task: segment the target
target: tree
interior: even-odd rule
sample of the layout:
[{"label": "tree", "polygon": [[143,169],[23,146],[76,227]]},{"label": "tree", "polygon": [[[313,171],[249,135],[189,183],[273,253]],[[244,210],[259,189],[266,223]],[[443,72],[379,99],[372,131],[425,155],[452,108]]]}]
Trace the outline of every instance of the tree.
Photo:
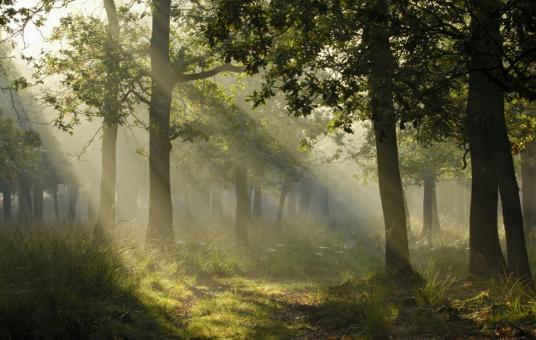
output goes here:
[{"label": "tree", "polygon": [[[212,2],[216,8],[215,14],[207,28],[207,34],[215,46],[222,46],[227,61],[236,60],[245,64],[250,74],[263,70],[263,88],[252,95],[256,104],[263,104],[266,98],[272,96],[280,89],[285,95],[290,113],[307,116],[321,107],[327,107],[333,110],[331,129],[341,128],[348,132],[352,132],[352,125],[357,118],[371,118],[376,130],[380,186],[386,233],[386,260],[388,271],[412,273],[409,263],[406,223],[398,161],[395,126],[400,117],[394,108],[395,77],[397,62],[391,52],[394,29],[390,29],[393,17],[386,1],[360,2],[340,2],[318,1],[312,3],[300,1],[260,1],[234,5],[222,0]],[[370,100],[369,105],[364,105],[366,98]]]},{"label": "tree", "polygon": [[[170,28],[172,16],[171,0],[153,0],[152,5],[152,29],[150,46],[151,64],[151,97],[149,107],[149,117],[150,121],[149,132],[150,136],[149,155],[150,182],[149,217],[147,239],[147,244],[169,245],[173,243],[174,237],[172,215],[171,188],[170,179],[170,153],[171,149],[170,134],[170,114],[173,89],[177,84],[211,77],[222,72],[240,72],[244,69],[229,64],[219,65],[205,71],[195,72],[188,72],[189,68],[194,68],[197,64],[208,65],[212,56],[187,55],[187,49],[183,48],[171,60],[170,47]],[[191,14],[187,12],[183,17],[174,17],[179,24],[188,25],[189,14],[196,15],[195,1]]]},{"label": "tree", "polygon": [[485,2],[478,0],[469,2],[472,12],[472,40],[476,43],[470,53],[469,91],[467,109],[468,129],[471,151],[473,184],[471,203],[471,222],[470,237],[471,247],[470,266],[472,274],[483,275],[501,270],[501,255],[497,237],[496,214],[490,214],[497,210],[497,186],[501,196],[506,234],[508,270],[518,278],[531,279],[524,235],[522,214],[510,143],[508,137],[504,111],[505,107],[505,92],[501,83],[503,78],[502,65],[503,56],[502,37],[500,30],[502,13],[501,8],[502,4],[498,1]]}]

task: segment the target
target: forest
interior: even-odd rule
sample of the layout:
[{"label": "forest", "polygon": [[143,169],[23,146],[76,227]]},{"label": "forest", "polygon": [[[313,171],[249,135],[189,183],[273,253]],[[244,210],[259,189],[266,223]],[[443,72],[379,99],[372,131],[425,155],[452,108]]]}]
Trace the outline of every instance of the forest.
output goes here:
[{"label": "forest", "polygon": [[536,0],[0,0],[0,339],[536,339],[536,286],[532,272],[536,265]]}]

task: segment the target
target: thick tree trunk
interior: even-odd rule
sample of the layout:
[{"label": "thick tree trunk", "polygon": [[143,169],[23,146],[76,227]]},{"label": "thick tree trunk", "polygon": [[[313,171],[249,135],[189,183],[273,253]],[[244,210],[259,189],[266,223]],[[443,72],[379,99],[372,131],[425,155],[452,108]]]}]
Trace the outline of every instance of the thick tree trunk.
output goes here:
[{"label": "thick tree trunk", "polygon": [[247,181],[247,172],[243,164],[239,164],[236,169],[235,180],[236,205],[235,222],[235,226],[236,238],[240,243],[247,244],[248,242],[248,211],[250,208]]},{"label": "thick tree trunk", "polygon": [[78,200],[79,194],[79,187],[77,183],[71,183],[69,186],[69,198],[68,209],[68,213],[67,217],[68,221],[72,222],[76,221],[77,207]]},{"label": "thick tree trunk", "polygon": [[44,189],[42,184],[38,184],[34,185],[33,197],[34,205],[34,217],[37,222],[42,222],[43,220],[43,213],[44,199],[43,195],[44,193]]},{"label": "thick tree trunk", "polygon": [[375,13],[376,22],[370,24],[365,28],[364,40],[368,46],[371,67],[369,77],[370,104],[376,145],[379,187],[385,225],[386,249],[386,266],[388,273],[414,275],[409,260],[409,249],[401,179],[399,167],[398,152],[396,137],[396,120],[393,99],[393,77],[394,59],[391,51],[387,27],[388,8],[385,0],[377,0],[372,5],[371,12]]},{"label": "thick tree trunk", "polygon": [[25,176],[21,176],[18,181],[18,221],[24,223],[30,222],[32,219],[33,211],[32,207],[31,194],[30,186]]},{"label": "thick tree trunk", "polygon": [[149,140],[149,165],[150,173],[149,216],[147,237],[146,241],[149,246],[167,246],[174,243],[174,233],[173,229],[170,178],[170,155],[171,147],[169,126],[173,83],[171,79],[171,72],[169,52],[170,38],[171,0],[153,0],[152,5],[152,32],[150,45],[151,63],[151,96],[149,112],[150,119]]},{"label": "thick tree trunk", "polygon": [[521,165],[522,187],[522,196],[523,214],[525,230],[534,238],[536,231],[536,141],[531,141],[521,153]]},{"label": "thick tree trunk", "polygon": [[11,211],[12,207],[12,187],[10,182],[9,181],[5,181],[3,187],[2,186],[3,204],[3,222],[6,224],[11,223],[12,219]]},{"label": "thick tree trunk", "polygon": [[[475,154],[482,151],[492,154],[488,156],[492,163],[501,196],[507,246],[507,252],[508,270],[516,277],[526,279],[531,278],[524,234],[521,206],[511,150],[510,143],[508,139],[504,113],[504,91],[501,83],[502,77],[502,39],[500,31],[501,16],[500,11],[501,5],[499,1],[474,0],[470,2],[474,10],[474,16],[472,22],[472,38],[474,43],[471,52],[471,70],[469,80],[468,118],[471,125],[469,131],[471,147],[479,142],[474,141],[480,137],[481,146],[476,146]],[[496,185],[494,181],[481,185]],[[472,200],[472,204],[481,204],[475,200]],[[472,237],[483,237],[477,234]],[[486,214],[492,214],[491,210]]]}]

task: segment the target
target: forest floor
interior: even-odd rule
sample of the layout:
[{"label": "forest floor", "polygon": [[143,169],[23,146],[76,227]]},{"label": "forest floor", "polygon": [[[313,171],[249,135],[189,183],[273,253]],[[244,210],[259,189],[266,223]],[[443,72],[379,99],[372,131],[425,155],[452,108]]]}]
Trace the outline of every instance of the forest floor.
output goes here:
[{"label": "forest floor", "polygon": [[[414,265],[424,278],[423,284],[409,286],[384,275],[381,238],[357,234],[332,235],[315,226],[309,226],[300,231],[287,232],[277,236],[265,229],[253,231],[249,247],[238,247],[232,241],[232,232],[216,227],[185,234],[166,255],[144,252],[130,240],[103,247],[95,244],[82,233],[66,233],[55,230],[32,232],[23,231],[0,237],[0,338],[94,338],[143,339],[186,338],[195,339],[284,339],[291,338],[316,339],[391,338],[400,339],[483,338],[536,338],[536,296],[516,280],[476,281],[466,277],[467,245],[464,236],[451,232],[438,235],[432,245],[413,239],[411,253]],[[535,246],[530,249],[533,268],[536,260]]]}]

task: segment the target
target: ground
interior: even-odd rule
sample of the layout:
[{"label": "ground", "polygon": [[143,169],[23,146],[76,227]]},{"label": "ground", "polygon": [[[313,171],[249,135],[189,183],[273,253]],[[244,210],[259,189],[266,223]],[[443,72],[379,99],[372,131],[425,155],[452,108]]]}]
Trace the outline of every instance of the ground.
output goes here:
[{"label": "ground", "polygon": [[[432,245],[413,238],[411,251],[414,266],[424,279],[422,283],[412,284],[384,275],[381,237],[352,233],[332,234],[312,225],[284,231],[278,236],[265,227],[257,227],[248,246],[234,244],[232,231],[222,227],[205,228],[182,234],[174,247],[164,253],[143,251],[134,241],[125,241],[124,237],[107,245],[95,244],[88,234],[59,231],[53,227],[48,231],[22,231],[0,238],[0,338],[98,338],[139,339],[186,338],[195,339],[342,339],[365,338],[428,339],[453,338],[536,338],[536,300],[525,284],[512,279],[478,280],[468,277],[466,272],[467,248],[463,233],[445,232],[436,236]],[[534,248],[529,246],[532,261]]]}]

